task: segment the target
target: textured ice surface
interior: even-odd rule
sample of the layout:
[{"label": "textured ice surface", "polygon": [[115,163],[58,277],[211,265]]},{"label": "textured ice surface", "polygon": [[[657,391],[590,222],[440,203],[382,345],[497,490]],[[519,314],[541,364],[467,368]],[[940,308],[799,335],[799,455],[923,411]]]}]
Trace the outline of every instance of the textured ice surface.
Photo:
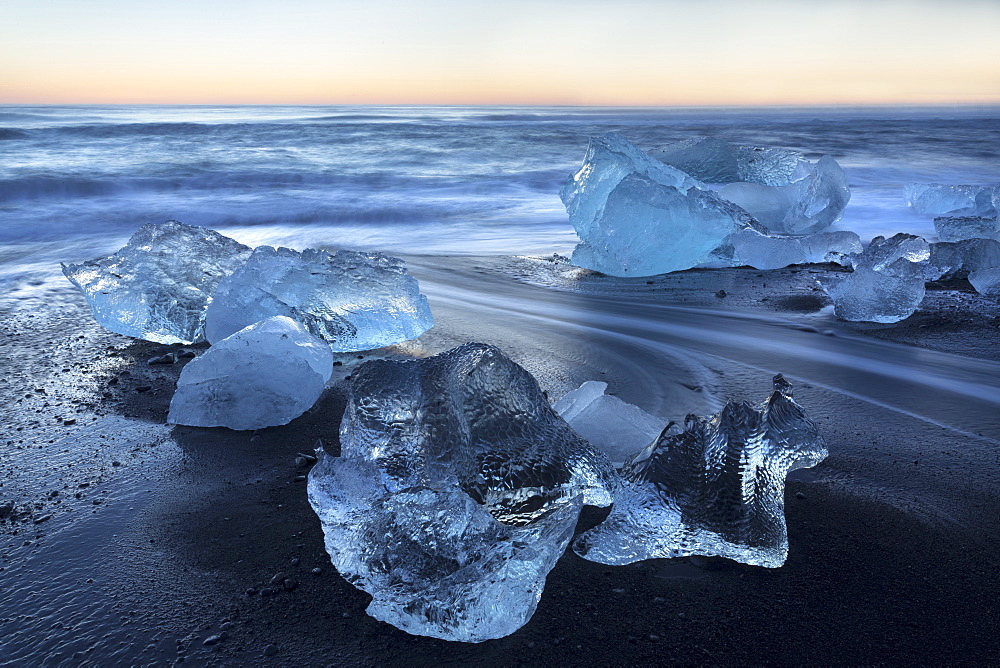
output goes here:
[{"label": "textured ice surface", "polygon": [[774,392],[760,405],[730,401],[719,413],[708,418],[688,416],[683,427],[673,423],[657,440],[627,462],[622,472],[625,482],[606,521],[582,535],[574,544],[575,552],[588,560],[613,565],[622,565],[652,558],[666,558],[692,555],[721,556],[749,564],[774,568],[784,564],[788,549],[783,500],[785,477],[790,470],[817,465],[828,454],[816,427],[793,400],[788,383],[779,375],[774,378]]},{"label": "textured ice surface", "polygon": [[408,275],[403,261],[377,253],[364,253],[340,250],[333,253],[309,248],[301,252],[289,248],[257,247],[244,266],[220,283],[207,315],[206,336],[213,343],[261,319],[275,315],[286,315],[304,324],[310,332],[330,342],[333,351],[357,351],[377,348],[417,338],[434,325],[426,297],[420,294],[416,279]]},{"label": "textured ice surface", "polygon": [[374,597],[368,613],[411,633],[472,642],[505,636],[528,621],[540,597],[545,577],[569,541],[582,503],[609,505],[619,480],[606,456],[593,448],[553,412],[531,375],[492,346],[468,344],[431,358],[404,362],[379,360],[366,363],[354,372],[341,431],[341,458],[327,458],[310,472],[309,499],[321,519],[331,560],[345,578]]},{"label": "textured ice surface", "polygon": [[930,249],[928,243],[921,237],[900,233],[888,239],[876,236],[862,254],[853,258],[854,271],[848,275],[823,281],[821,286],[833,300],[836,315],[844,320],[889,323],[904,319],[913,313],[923,299]]},{"label": "textured ice surface", "polygon": [[120,334],[166,344],[204,341],[204,325],[206,309],[220,280],[237,269],[251,253],[249,248],[212,230],[171,221],[160,224],[147,224],[137,230],[124,247],[111,256],[75,264],[62,264],[63,274],[84,293],[96,319],[103,327]]},{"label": "textured ice surface", "polygon": [[607,383],[595,381],[587,381],[578,388],[567,393],[553,405],[553,409],[579,434],[585,438],[593,445],[608,455],[614,465],[620,466],[631,456],[656,439],[668,422],[616,397],[605,394]]},{"label": "textured ice surface", "polygon": [[331,375],[333,358],[328,345],[307,331],[300,323],[283,316],[275,316],[254,324],[216,343],[203,354],[186,365],[179,378],[176,391],[171,401],[167,423],[206,427],[222,426],[237,430],[248,430],[286,424],[313,406]]},{"label": "textured ice surface", "polygon": [[909,184],[904,187],[904,192],[908,205],[919,213],[937,216],[948,214],[953,216],[996,217],[997,213],[995,202],[1000,191],[1000,185],[981,186],[977,185]]},{"label": "textured ice surface", "polygon": [[941,278],[967,278],[969,273],[1000,266],[1000,241],[976,238],[955,242],[943,242],[930,244],[930,254],[926,277],[929,281]]},{"label": "textured ice surface", "polygon": [[943,216],[934,218],[934,227],[941,241],[958,241],[977,238],[990,238],[1000,240],[1000,220],[995,216],[991,217],[973,216]]},{"label": "textured ice surface", "polygon": [[1000,295],[1000,266],[969,272],[968,280],[979,293],[993,296]]},{"label": "textured ice surface", "polygon": [[738,205],[749,213],[772,234],[806,234],[819,232],[838,220],[850,199],[850,191],[844,171],[831,156],[823,156],[807,174],[787,185],[773,186],[755,183],[739,182],[726,185],[717,191],[720,196]]},{"label": "textured ice surface", "polygon": [[651,156],[688,174],[694,178],[709,183],[722,183],[747,182],[774,186],[790,184],[796,175],[802,174],[803,164],[809,166],[801,153],[776,148],[734,145],[721,139],[709,137],[696,137],[671,144],[663,148],[650,151]]},{"label": "textured ice surface", "polygon": [[730,233],[754,223],[748,214],[710,191],[699,188],[699,183],[682,172],[655,160],[619,136],[611,133],[591,140],[583,167],[568,180],[560,194],[581,242],[574,251],[572,261],[576,265],[616,276],[647,276],[690,268],[709,260],[712,253]]},{"label": "textured ice surface", "polygon": [[797,237],[764,235],[752,230],[742,230],[730,236],[729,243],[733,245],[734,255],[732,261],[733,265],[748,265],[758,269],[776,269],[794,264],[834,262],[848,264],[848,256],[862,252],[862,247],[859,236],[852,232],[839,232],[819,233]]}]

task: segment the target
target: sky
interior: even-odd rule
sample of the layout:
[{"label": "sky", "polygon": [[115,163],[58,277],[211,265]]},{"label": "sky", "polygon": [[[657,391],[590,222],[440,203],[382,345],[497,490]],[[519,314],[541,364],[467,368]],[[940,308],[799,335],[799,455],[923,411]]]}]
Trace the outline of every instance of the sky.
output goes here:
[{"label": "sky", "polygon": [[0,103],[327,104],[466,104],[679,105],[907,104],[1000,103],[1000,0],[604,0],[285,0],[281,2],[254,0],[0,0]]}]

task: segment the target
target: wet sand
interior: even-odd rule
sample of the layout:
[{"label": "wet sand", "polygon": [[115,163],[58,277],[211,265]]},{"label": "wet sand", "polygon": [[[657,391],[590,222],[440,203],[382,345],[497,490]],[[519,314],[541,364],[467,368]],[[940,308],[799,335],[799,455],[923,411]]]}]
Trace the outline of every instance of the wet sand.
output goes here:
[{"label": "wet sand", "polygon": [[[280,665],[754,663],[979,663],[999,661],[1000,527],[1000,306],[959,281],[933,287],[919,312],[896,326],[837,323],[815,281],[836,267],[797,267],[768,272],[747,269],[699,270],[646,279],[612,279],[539,258],[408,258],[431,302],[437,325],[416,343],[340,358],[330,388],[312,410],[289,425],[252,432],[171,427],[162,423],[183,361],[170,366],[146,363],[171,348],[114,335],[95,325],[81,295],[58,283],[12,294],[2,307],[3,450],[0,459],[0,503],[15,503],[0,525],[0,665],[82,665],[149,664]],[[611,392],[665,417],[715,410],[728,397],[762,398],[778,370],[792,379],[797,399],[820,426],[831,454],[818,468],[794,473],[785,490],[790,553],[785,567],[769,570],[718,559],[653,560],[624,567],[596,565],[568,552],[552,571],[533,620],[511,637],[473,645],[413,637],[366,616],[367,595],[340,579],[324,552],[319,522],[308,505],[296,452],[310,452],[318,440],[335,453],[348,375],[370,356],[430,355],[471,339],[494,343],[533,373],[553,399],[587,379],[606,380]],[[607,511],[587,508],[577,531],[596,524]]]}]

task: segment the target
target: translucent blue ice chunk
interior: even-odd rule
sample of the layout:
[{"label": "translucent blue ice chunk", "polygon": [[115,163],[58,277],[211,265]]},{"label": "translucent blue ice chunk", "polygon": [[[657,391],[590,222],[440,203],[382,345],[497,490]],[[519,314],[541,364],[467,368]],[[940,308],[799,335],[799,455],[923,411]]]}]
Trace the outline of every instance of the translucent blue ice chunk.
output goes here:
[{"label": "translucent blue ice chunk", "polygon": [[979,293],[992,296],[1000,296],[1000,267],[993,267],[970,272],[968,280]]},{"label": "translucent blue ice chunk", "polygon": [[420,293],[417,281],[406,272],[404,261],[378,253],[365,253],[341,250],[332,253],[311,248],[300,252],[291,249],[262,246],[255,249],[244,265],[220,283],[207,313],[206,336],[212,344],[255,322],[274,315],[284,315],[299,321],[312,333],[328,341],[334,351],[355,351],[373,349],[417,338],[434,325],[426,297]]},{"label": "translucent blue ice chunk", "polygon": [[715,184],[746,182],[772,186],[790,185],[797,175],[803,175],[803,166],[809,166],[802,153],[777,148],[735,145],[718,138],[700,136],[684,140],[648,152],[651,156],[680,170],[698,180]]},{"label": "translucent blue ice chunk", "polygon": [[942,242],[930,244],[930,253],[926,279],[931,280],[942,278],[967,278],[970,273],[1000,266],[1000,240],[974,238],[956,242]]},{"label": "translucent blue ice chunk", "polygon": [[907,184],[904,188],[904,195],[909,206],[919,213],[936,216],[969,217],[997,217],[997,200],[1000,195],[1000,184],[984,186],[974,185],[923,184]]},{"label": "translucent blue ice chunk", "polygon": [[695,555],[720,556],[744,563],[773,568],[781,566],[787,557],[788,545],[783,503],[785,476],[790,470],[816,466],[828,453],[816,427],[793,399],[789,384],[779,375],[774,378],[774,392],[760,405],[730,401],[719,413],[707,418],[688,415],[683,427],[672,422],[656,441],[630,459],[621,472],[625,482],[606,521],[580,536],[573,548],[582,558],[610,565],[623,565],[647,559]]},{"label": "translucent blue ice chunk", "polygon": [[160,224],[147,224],[138,229],[124,247],[111,256],[75,264],[62,264],[63,272],[85,295],[95,318],[103,327],[120,334],[165,344],[203,342],[206,309],[219,282],[242,265],[251,252],[249,248],[212,230],[173,221]]},{"label": "translucent blue ice chunk", "polygon": [[970,239],[983,238],[1000,240],[1000,219],[996,216],[939,216],[934,219],[934,227],[941,241],[960,241]]},{"label": "translucent blue ice chunk", "polygon": [[719,197],[682,172],[653,159],[618,135],[608,134],[591,140],[583,167],[569,179],[560,194],[581,242],[574,251],[572,261],[576,265],[616,276],[647,276],[690,268],[709,260],[713,252],[730,233],[754,224],[747,213]]},{"label": "translucent blue ice chunk", "polygon": [[349,399],[341,426],[341,458],[326,458],[309,473],[309,500],[322,522],[330,557],[342,576],[374,597],[368,614],[414,634],[471,642],[506,636],[528,621],[536,606],[547,574],[562,553],[572,533],[582,503],[608,506],[619,481],[610,462],[554,413],[532,376],[493,346],[472,343],[428,359],[408,361],[377,360],[363,364],[352,375]]},{"label": "translucent blue ice chunk", "polygon": [[857,234],[848,231],[818,233],[799,237],[764,235],[752,230],[742,230],[730,236],[729,242],[733,247],[732,265],[747,265],[761,270],[782,268],[793,264],[833,262],[847,265],[849,255],[861,253],[862,245]]},{"label": "translucent blue ice chunk", "polygon": [[928,243],[921,237],[900,233],[888,239],[876,236],[861,255],[853,257],[854,272],[841,277],[833,277],[821,281],[822,287],[833,300],[836,315],[843,320],[891,323],[904,319],[914,312],[924,297],[930,250]]},{"label": "translucent blue ice chunk", "polygon": [[312,407],[321,394],[332,373],[332,353],[326,343],[309,333],[300,323],[283,316],[275,316],[254,324],[218,342],[201,355],[187,364],[181,373],[166,422],[173,424],[206,427],[226,427],[236,430],[248,430],[286,424]]}]

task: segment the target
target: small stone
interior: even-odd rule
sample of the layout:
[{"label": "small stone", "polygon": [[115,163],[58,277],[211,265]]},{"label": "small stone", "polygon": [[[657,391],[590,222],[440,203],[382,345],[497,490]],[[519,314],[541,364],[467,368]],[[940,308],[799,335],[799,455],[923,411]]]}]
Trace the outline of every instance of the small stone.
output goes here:
[{"label": "small stone", "polygon": [[229,630],[234,627],[234,623],[230,621],[229,621],[222,623],[220,626],[220,630],[225,631]]},{"label": "small stone", "polygon": [[316,567],[311,570],[312,575],[321,575],[323,571],[322,572],[322,568]]},{"label": "small stone", "polygon": [[297,588],[298,584],[296,580],[290,579],[285,579],[283,585],[286,591],[291,591]]},{"label": "small stone", "polygon": [[293,566],[298,566],[301,560],[297,557],[290,559],[290,564]]},{"label": "small stone", "polygon": [[174,364],[177,358],[174,353],[166,353],[166,354],[159,356],[151,358],[147,361],[147,365],[165,365]]},{"label": "small stone", "polygon": [[63,425],[66,426],[70,426],[75,424],[76,423],[76,419],[67,419],[63,420]]},{"label": "small stone", "polygon": [[802,492],[796,492],[795,494],[795,498],[798,499],[803,500],[807,498]]},{"label": "small stone", "polygon": [[40,524],[47,521],[51,519],[52,515],[51,514],[47,514],[34,520],[34,524]]},{"label": "small stone", "polygon": [[270,585],[274,585],[278,584],[282,582],[286,579],[286,575],[282,572],[279,572],[273,576],[269,582]]},{"label": "small stone", "polygon": [[112,466],[114,467],[118,467],[122,466],[121,462],[117,461],[112,461]]},{"label": "small stone", "polygon": [[298,475],[294,477],[294,481],[297,482],[303,482],[306,480],[306,476],[302,475]]},{"label": "small stone", "polygon": [[175,354],[178,359],[187,359],[196,357],[196,353],[191,350],[182,350]]},{"label": "small stone", "polygon": [[273,644],[268,644],[263,651],[263,655],[268,657],[273,656],[279,652],[278,647]]},{"label": "small stone", "polygon": [[719,291],[715,293],[716,297],[721,299],[727,297],[727,293],[725,290],[721,289]]},{"label": "small stone", "polygon": [[143,385],[135,388],[136,392],[146,392],[152,389],[152,386],[148,385]]},{"label": "small stone", "polygon": [[222,634],[218,634],[207,637],[202,644],[206,646],[211,646],[221,642],[224,638]]}]

